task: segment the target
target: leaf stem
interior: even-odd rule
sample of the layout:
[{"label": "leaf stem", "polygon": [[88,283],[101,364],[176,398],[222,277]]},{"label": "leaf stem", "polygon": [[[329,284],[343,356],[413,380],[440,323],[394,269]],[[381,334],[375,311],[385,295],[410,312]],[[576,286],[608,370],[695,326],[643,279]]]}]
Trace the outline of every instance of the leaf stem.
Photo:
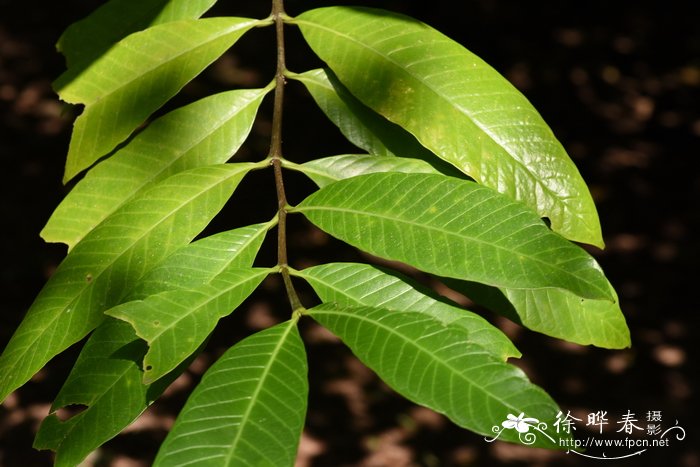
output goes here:
[{"label": "leaf stem", "polygon": [[277,67],[275,77],[276,84],[274,97],[271,142],[268,158],[273,168],[278,202],[278,264],[285,286],[289,301],[293,311],[303,309],[291,279],[288,268],[286,237],[286,220],[288,207],[282,174],[282,122],[286,65],[285,60],[284,27],[284,20],[287,16],[284,11],[284,0],[273,0],[271,16],[275,25],[277,44]]}]

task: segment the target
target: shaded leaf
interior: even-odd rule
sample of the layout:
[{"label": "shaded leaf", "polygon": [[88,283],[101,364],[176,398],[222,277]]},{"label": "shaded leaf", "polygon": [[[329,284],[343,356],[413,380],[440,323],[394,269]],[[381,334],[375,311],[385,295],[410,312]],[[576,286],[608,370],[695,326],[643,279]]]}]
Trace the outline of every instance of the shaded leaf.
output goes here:
[{"label": "shaded leaf", "polygon": [[328,65],[348,89],[365,104],[415,135],[423,146],[478,181],[525,203],[550,220],[554,230],[571,239],[599,246],[603,245],[597,213],[586,185],[575,166],[539,114],[524,96],[484,61],[439,32],[414,19],[386,11],[367,8],[331,7],[307,11],[292,21],[298,25],[310,46]]},{"label": "shaded leaf", "polygon": [[[139,363],[145,352],[145,344],[138,339],[129,325],[117,320],[107,319],[95,331],[85,345],[75,365],[53,404],[50,415],[42,422],[34,443],[35,449],[50,449],[56,451],[55,465],[69,467],[80,464],[89,454],[135,420],[167,387],[186,367],[191,362],[186,362],[166,377],[152,385],[141,385],[142,374]],[[83,411],[64,422],[59,419],[54,410],[73,405],[87,406]]]},{"label": "shaded leaf", "polygon": [[66,76],[61,77],[61,81],[69,81],[76,77],[90,63],[106,52],[112,45],[130,34],[154,25],[178,20],[198,18],[214,4],[217,0],[111,0],[101,6],[88,16],[68,27],[61,36],[57,44],[57,49],[65,55],[68,67]]},{"label": "shaded leaf", "polygon": [[156,120],[112,156],[96,165],[71,191],[56,209],[40,234],[47,242],[64,242],[71,248],[92,229],[124,203],[156,183],[178,172],[195,167],[224,163],[237,151],[246,138],[251,128],[261,101],[269,89],[231,91],[213,95],[171,112]]},{"label": "shaded leaf", "polygon": [[[532,384],[521,370],[498,359],[480,347],[469,342],[466,333],[447,328],[436,319],[423,313],[331,304],[323,304],[308,311],[308,314],[343,340],[360,360],[378,374],[389,386],[408,399],[444,414],[458,425],[484,435],[493,435],[492,428],[497,427],[511,414],[523,413],[551,425],[545,431],[552,440],[539,435],[532,446],[555,448],[560,437],[551,426],[559,409],[554,401],[540,388]],[[518,433],[513,430],[504,430],[499,439],[518,443]]]},{"label": "shaded leaf", "polygon": [[185,245],[204,228],[230,197],[238,183],[255,164],[227,164],[193,169],[179,173],[161,182],[124,205],[83,239],[63,261],[39,294],[0,357],[0,401],[25,382],[54,356],[82,338],[104,319],[103,311],[119,303],[130,287],[152,267],[180,247]]},{"label": "shaded leaf", "polygon": [[332,302],[342,305],[358,306],[363,305],[390,310],[421,312],[438,320],[444,325],[453,329],[458,328],[466,331],[468,341],[479,346],[496,357],[504,360],[510,357],[520,357],[520,353],[513,344],[500,330],[478,315],[467,310],[460,309],[447,303],[445,299],[435,299],[429,296],[429,292],[411,283],[407,279],[392,271],[386,272],[375,266],[355,263],[330,263],[305,269],[295,274],[307,280],[324,303]]},{"label": "shaded leaf", "polygon": [[329,69],[316,69],[300,74],[292,74],[291,77],[303,83],[315,101],[327,116],[340,130],[349,141],[370,154],[380,156],[399,156],[425,159],[435,157],[417,141],[415,137],[399,126],[391,122],[362,103],[345,88]]},{"label": "shaded leaf", "polygon": [[97,446],[114,436],[113,428],[117,426],[117,432],[135,419],[134,414],[139,415],[147,406],[147,387],[141,384],[142,375],[137,363],[145,351],[143,342],[137,340],[130,326],[115,320],[106,320],[87,342],[67,381],[54,402],[52,412],[60,407],[79,404],[90,407],[63,423],[54,413],[43,421],[33,446],[38,449],[51,449],[57,452],[55,464],[59,466],[76,466]]},{"label": "shaded leaf", "polygon": [[214,467],[240,465],[293,466],[306,412],[308,389],[306,354],[296,326],[296,319],[272,327],[246,338],[227,351],[205,374],[201,382],[190,397],[161,448],[155,461],[154,466],[194,465]]},{"label": "shaded leaf", "polygon": [[176,21],[158,25],[128,36],[95,61],[78,77],[69,82],[60,79],[55,82],[55,87],[61,98],[68,102],[85,104],[85,109],[75,122],[67,159],[64,182],[68,181],[81,171],[112,150],[152,113],[173,96],[186,84],[217,58],[248,30],[262,22],[245,18],[207,18],[205,19]]},{"label": "shaded leaf", "polygon": [[220,318],[228,315],[248,297],[269,273],[269,269],[248,269],[230,268],[218,274],[204,285],[191,289],[173,290],[150,296],[146,299],[127,302],[105,311],[107,315],[123,320],[132,325],[138,336],[148,343],[149,349],[143,361],[144,375],[144,383],[150,383],[164,376],[194,352],[214,329]]},{"label": "shaded leaf", "polygon": [[388,156],[360,155],[341,155],[318,159],[299,165],[291,165],[287,163],[290,167],[301,171],[314,181],[320,188],[338,180],[369,173],[386,172],[425,173],[440,173],[428,163],[417,159],[392,157]]},{"label": "shaded leaf", "polygon": [[506,196],[472,182],[441,175],[423,174],[382,173],[364,175],[333,183],[312,194],[291,211],[302,213],[321,229],[350,244],[381,257],[401,261],[430,273],[508,288],[561,288],[569,290],[582,297],[613,300],[607,280],[595,260],[582,249],[549,230],[534,212]]},{"label": "shaded leaf", "polygon": [[490,287],[482,284],[447,279],[446,285],[466,295],[473,300],[532,330],[551,336],[579,344],[618,349],[631,346],[630,333],[620,307],[614,289],[610,286],[610,291],[615,301],[584,299],[564,290],[552,289],[522,290]]}]

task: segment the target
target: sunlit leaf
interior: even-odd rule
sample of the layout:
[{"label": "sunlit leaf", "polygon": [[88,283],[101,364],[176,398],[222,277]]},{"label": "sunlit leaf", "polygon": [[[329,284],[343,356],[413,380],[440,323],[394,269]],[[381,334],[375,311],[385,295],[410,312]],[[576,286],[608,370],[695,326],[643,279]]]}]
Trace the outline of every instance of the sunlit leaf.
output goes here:
[{"label": "sunlit leaf", "polygon": [[139,281],[130,291],[127,298],[131,300],[142,300],[149,296],[170,290],[189,289],[204,285],[209,282],[220,273],[229,268],[250,268],[253,263],[267,232],[275,223],[271,222],[262,224],[256,224],[218,233],[198,240],[178,250],[148,272]]},{"label": "sunlit leaf", "polygon": [[296,326],[296,319],[272,327],[246,338],[227,351],[205,374],[202,380],[190,397],[161,448],[154,463],[155,467],[190,465],[218,467],[243,465],[278,466],[293,466],[306,412],[308,389],[306,354]]},{"label": "sunlit leaf", "polygon": [[447,280],[447,285],[485,306],[532,330],[582,345],[593,345],[606,348],[624,348],[630,346],[630,333],[620,307],[614,290],[610,285],[610,291],[616,301],[584,299],[564,290],[554,289],[522,290],[490,287],[482,284],[461,281]]},{"label": "sunlit leaf", "polygon": [[476,183],[440,175],[424,174],[380,173],[364,175],[332,183],[309,196],[292,211],[302,213],[324,231],[359,248],[381,257],[401,261],[428,272],[443,276],[479,282],[500,287],[524,289],[533,288],[564,288],[584,298],[613,300],[607,280],[595,260],[582,249],[549,230],[536,214],[508,197]]},{"label": "sunlit leaf", "polygon": [[320,187],[338,180],[369,173],[386,172],[421,173],[440,173],[429,164],[421,160],[408,158],[400,158],[388,156],[358,155],[341,155],[318,159],[292,167],[303,172]]},{"label": "sunlit leaf", "polygon": [[213,330],[220,318],[228,315],[247,298],[270,272],[266,269],[246,269],[232,268],[221,272],[204,285],[190,289],[173,290],[150,296],[144,300],[130,301],[108,310],[105,314],[125,321],[132,325],[138,336],[148,343],[149,349],[143,361],[144,375],[144,383],[150,383],[164,376],[194,352]]},{"label": "sunlit leaf", "polygon": [[190,242],[225,204],[240,181],[255,164],[227,164],[193,169],[179,173],[161,182],[121,207],[111,216],[87,235],[64,260],[37,297],[0,358],[0,401],[25,382],[54,356],[82,338],[104,319],[103,311],[120,303],[128,289],[147,271],[171,253]]},{"label": "sunlit leaf", "polygon": [[61,98],[67,102],[85,105],[85,109],[75,122],[67,159],[64,182],[68,181],[81,171],[112,150],[123,141],[153,112],[173,96],[186,84],[217,58],[248,30],[261,22],[244,18],[209,18],[169,22],[132,34],[118,43],[71,81],[57,80],[55,86]]},{"label": "sunlit leaf", "polygon": [[[66,423],[60,423],[54,415],[44,421],[36,439],[35,448],[57,450],[56,465],[76,465],[88,454],[133,422],[188,364],[197,351],[170,373],[152,384],[142,385],[144,375],[141,364],[148,348],[128,323],[108,318],[94,332],[83,349],[69,377],[54,402],[52,410],[73,404],[88,405],[87,409]],[[225,269],[232,267],[250,267],[266,233],[272,223],[248,226],[207,237],[179,249],[146,274],[137,285],[138,292],[130,291],[129,297],[154,294],[169,290],[190,288],[210,281]]]},{"label": "sunlit leaf", "polygon": [[421,312],[436,319],[446,326],[466,331],[470,343],[481,346],[488,352],[503,360],[509,357],[520,357],[520,353],[509,339],[497,328],[475,313],[452,306],[447,301],[430,297],[428,292],[395,273],[381,270],[375,266],[353,263],[329,263],[323,265],[315,266],[295,273],[309,282],[324,303],[332,302],[352,306],[365,305],[389,310]]},{"label": "sunlit leaf", "polygon": [[312,49],[323,59],[353,95],[365,104],[415,135],[424,146],[476,180],[524,202],[551,221],[553,229],[570,239],[602,246],[602,239],[596,210],[586,185],[562,146],[530,102],[504,78],[482,60],[441,33],[414,19],[387,11],[367,8],[331,7],[307,11],[292,21],[298,25]]},{"label": "sunlit leaf", "polygon": [[[389,386],[408,399],[444,414],[458,425],[484,435],[493,435],[492,428],[507,419],[508,414],[522,413],[548,423],[547,433],[555,442],[561,435],[557,434],[549,422],[554,420],[559,409],[556,404],[543,390],[529,382],[525,374],[515,366],[506,363],[485,351],[482,347],[469,342],[467,333],[450,329],[425,313],[331,304],[323,304],[306,312],[312,317],[339,337],[361,361],[377,373]],[[539,436],[533,446],[555,448],[557,445],[544,436]],[[518,442],[518,433],[513,430],[504,430],[499,439]]]},{"label": "sunlit leaf", "polygon": [[180,171],[196,167],[226,162],[239,148],[249,133],[261,101],[269,89],[231,91],[213,95],[171,112],[156,120],[112,156],[96,165],[71,191],[56,209],[40,234],[46,241],[67,243],[71,248],[92,229],[124,203],[154,184]]}]

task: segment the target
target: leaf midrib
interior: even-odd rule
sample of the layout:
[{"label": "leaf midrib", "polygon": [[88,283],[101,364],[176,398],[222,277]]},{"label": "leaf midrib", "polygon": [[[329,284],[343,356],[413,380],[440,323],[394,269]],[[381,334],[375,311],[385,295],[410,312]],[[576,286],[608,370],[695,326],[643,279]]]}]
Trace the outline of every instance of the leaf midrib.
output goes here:
[{"label": "leaf midrib", "polygon": [[[354,215],[372,217],[381,220],[392,221],[405,224],[416,228],[427,229],[464,240],[470,241],[491,247],[500,251],[518,256],[522,256],[534,262],[547,268],[554,268],[576,282],[583,282],[599,291],[600,288],[591,283],[573,275],[568,271],[554,264],[520,252],[507,249],[507,248],[472,237],[462,236],[458,234],[436,227],[386,215],[375,214],[370,212],[347,208],[340,208],[317,206],[307,207],[302,204],[295,208],[294,211],[299,212],[310,211],[315,210],[320,211],[339,212]],[[559,289],[563,287],[539,287],[543,289],[548,288]],[[492,284],[498,287],[505,287],[504,285],[496,284]],[[532,289],[532,287],[522,287],[523,290]]]},{"label": "leaf midrib", "polygon": [[[153,225],[130,243],[129,247],[120,253],[107,265],[98,273],[94,275],[93,280],[89,283],[86,282],[75,295],[73,299],[64,306],[50,308],[55,311],[61,310],[61,312],[55,313],[53,317],[49,319],[43,329],[38,333],[37,337],[33,339],[23,347],[18,348],[10,355],[18,353],[25,354],[44,334],[62,315],[62,311],[69,307],[83,296],[85,290],[93,284],[131,249],[136,244],[144,238],[151,232],[165,222],[186,205],[190,203],[195,199],[206,194],[217,185],[224,183],[233,177],[239,174],[241,170],[237,170],[226,177],[222,179],[217,179],[216,183],[211,184],[207,189],[201,191],[196,195],[189,198],[175,209],[170,212],[157,223]],[[14,364],[12,368],[17,368],[17,363],[24,360],[17,358],[12,359]],[[4,353],[0,356],[5,357]]]},{"label": "leaf midrib", "polygon": [[[57,455],[60,454],[60,448],[70,435],[81,423],[86,416],[85,414],[100,402],[109,392],[113,390],[115,386],[127,376],[128,372],[132,371],[133,367],[125,367],[123,371],[111,374],[109,376],[112,381],[99,395],[88,404],[88,409],[73,417],[60,425],[61,426],[65,427],[65,424],[69,424],[71,420],[75,420],[66,431],[65,430],[61,440],[55,451],[56,451]],[[54,414],[61,407],[59,407],[51,413]],[[66,407],[65,403],[62,407]],[[141,411],[145,410],[145,406]]]},{"label": "leaf midrib", "polygon": [[296,20],[296,24],[304,24],[321,29],[345,38],[354,43],[374,53],[393,65],[429,90],[451,107],[454,108],[464,115],[499,147],[505,151],[513,161],[526,171],[532,180],[553,196],[553,198],[563,205],[566,205],[550,187],[542,183],[540,179],[532,172],[528,166],[518,159],[512,157],[511,152],[506,145],[501,142],[486,128],[465,109],[459,105],[453,104],[441,93],[426,82],[419,79],[416,75],[384,53],[346,34],[322,25],[303,20]]},{"label": "leaf midrib", "polygon": [[[175,164],[183,159],[185,155],[211,137],[225,125],[259,99],[260,95],[254,99],[248,102],[230,117],[220,118],[212,129],[196,141],[180,152],[175,158],[168,161],[168,163],[162,166],[155,172],[151,173],[136,187],[132,191],[131,195],[124,199],[110,211],[101,216],[97,223],[97,226],[102,221],[118,210],[122,206],[135,198],[146,189],[150,188],[153,184],[158,182],[158,178],[172,168]],[[74,246],[87,235],[82,232],[82,236],[74,241]],[[113,181],[120,181],[121,179],[114,177]],[[128,167],[133,169],[133,164]]]},{"label": "leaf midrib", "polygon": [[[461,373],[456,369],[443,360],[438,358],[436,354],[420,344],[418,340],[414,340],[407,338],[396,329],[386,325],[380,320],[374,320],[362,315],[355,313],[322,309],[317,308],[309,310],[308,314],[312,316],[319,313],[330,315],[334,315],[367,322],[386,331],[391,334],[395,335],[407,344],[412,346],[422,352],[433,357],[433,361],[448,369],[450,373],[459,377],[467,383],[470,387],[480,391],[487,397],[497,401],[512,410],[520,410],[478,385],[473,380],[469,379],[465,373]],[[433,318],[436,324],[440,326],[445,332],[450,330],[437,320]],[[399,313],[404,314],[408,312],[392,310],[387,309],[386,312],[395,314]],[[362,308],[380,311],[383,309],[368,307],[356,307],[362,310]],[[480,354],[491,357],[487,352],[477,352]],[[494,360],[493,364],[507,364]],[[471,367],[470,370],[474,370],[480,367]]]},{"label": "leaf midrib", "polygon": [[[165,66],[171,64],[184,56],[197,51],[197,50],[205,47],[227,35],[235,33],[242,29],[253,26],[262,20],[256,20],[244,18],[239,18],[245,21],[236,24],[217,34],[213,37],[192,47],[184,49],[180,49],[180,53],[168,57],[168,60],[157,62],[154,66],[141,70],[143,71],[131,79],[123,81],[121,85],[101,94],[97,99],[87,102],[81,102],[81,98],[74,94],[73,101],[68,101],[66,97],[61,95],[67,102],[75,103],[82,103],[88,106],[93,107],[125,88]],[[163,28],[171,26],[176,23],[189,23],[202,22],[212,18],[203,18],[205,19],[184,20],[162,23],[153,27],[163,26]],[[141,34],[146,32],[149,28],[144,30],[136,32],[135,34]]]},{"label": "leaf midrib", "polygon": [[276,362],[277,357],[286,342],[288,337],[296,325],[296,320],[290,320],[287,327],[278,340],[272,352],[270,353],[269,364],[266,365],[250,398],[245,411],[242,415],[238,430],[237,430],[225,457],[226,462],[222,465],[230,465],[232,458],[250,416],[272,367]]},{"label": "leaf midrib", "polygon": [[[149,338],[142,333],[137,334],[142,338],[149,342],[149,346],[166,332],[170,331],[179,323],[186,318],[198,312],[203,308],[207,306],[214,301],[229,293],[233,293],[235,289],[242,286],[248,282],[253,281],[259,276],[264,274],[268,274],[269,270],[252,270],[256,273],[246,277],[234,283],[228,283],[226,287],[215,292],[215,294],[205,296],[204,300],[200,301],[192,308],[187,307],[186,313],[178,315],[176,319],[172,321],[170,325],[164,327],[157,333],[151,334]],[[185,292],[194,292],[204,294],[202,290],[207,287],[214,287],[209,284],[217,277],[215,277],[202,287],[190,290],[174,290],[165,292],[158,298],[165,298],[164,295],[175,295]],[[131,319],[127,321],[135,326],[136,322]],[[149,300],[147,298],[141,302],[144,303]]]}]

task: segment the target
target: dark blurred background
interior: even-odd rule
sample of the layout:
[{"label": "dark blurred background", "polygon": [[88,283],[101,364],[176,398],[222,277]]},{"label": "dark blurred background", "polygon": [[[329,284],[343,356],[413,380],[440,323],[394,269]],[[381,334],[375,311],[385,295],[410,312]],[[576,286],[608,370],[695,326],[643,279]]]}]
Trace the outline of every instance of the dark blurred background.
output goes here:
[{"label": "dark blurred background", "polygon": [[[432,25],[484,58],[527,95],[566,147],[593,192],[600,214],[608,249],[594,252],[617,289],[632,333],[632,349],[612,351],[569,344],[530,331],[484,312],[510,335],[524,355],[518,365],[578,419],[598,410],[608,411],[612,423],[630,409],[641,421],[648,411],[662,411],[664,428],[677,422],[686,429],[686,438],[627,460],[607,461],[484,441],[483,437],[461,430],[442,417],[396,396],[329,334],[306,322],[302,328],[308,349],[312,388],[306,427],[301,443],[298,466],[431,466],[512,465],[533,466],[632,465],[700,466],[698,419],[698,281],[700,175],[698,171],[700,59],[699,16],[686,1],[644,2],[525,2],[500,0],[399,2],[385,1],[352,2],[404,12]],[[65,254],[65,247],[45,244],[37,234],[67,190],[60,182],[72,121],[49,85],[63,70],[63,60],[53,46],[68,24],[87,15],[103,2],[88,0],[41,2],[0,0],[0,135],[1,179],[0,347],[4,347],[34,297]],[[238,339],[289,316],[281,286],[274,277],[219,326],[203,356],[134,425],[91,456],[85,465],[148,466],[187,395],[209,364]],[[31,450],[32,439],[80,348],[74,345],[0,406],[0,467],[52,465],[50,453]],[[274,39],[270,29],[252,31],[169,105],[171,109],[209,93],[233,87],[259,87],[268,83],[274,71]],[[353,150],[326,120],[298,83],[288,85],[284,136],[286,157],[296,162]],[[262,173],[246,179],[230,206],[215,221],[215,227],[228,228],[269,219],[276,208],[271,173]],[[293,216],[291,236],[292,263],[299,268],[326,260],[370,260],[319,232]],[[258,160],[266,155],[270,125],[270,102],[265,103],[240,159]],[[270,2],[222,0],[208,15],[267,16]],[[288,28],[288,67],[300,72],[319,65],[293,28]],[[302,176],[287,175],[290,202],[297,203],[312,187]],[[349,2],[287,0],[287,13],[294,15],[312,7]],[[258,261],[274,264],[274,245],[268,241]],[[312,304],[314,295],[303,288],[303,300]]]}]

